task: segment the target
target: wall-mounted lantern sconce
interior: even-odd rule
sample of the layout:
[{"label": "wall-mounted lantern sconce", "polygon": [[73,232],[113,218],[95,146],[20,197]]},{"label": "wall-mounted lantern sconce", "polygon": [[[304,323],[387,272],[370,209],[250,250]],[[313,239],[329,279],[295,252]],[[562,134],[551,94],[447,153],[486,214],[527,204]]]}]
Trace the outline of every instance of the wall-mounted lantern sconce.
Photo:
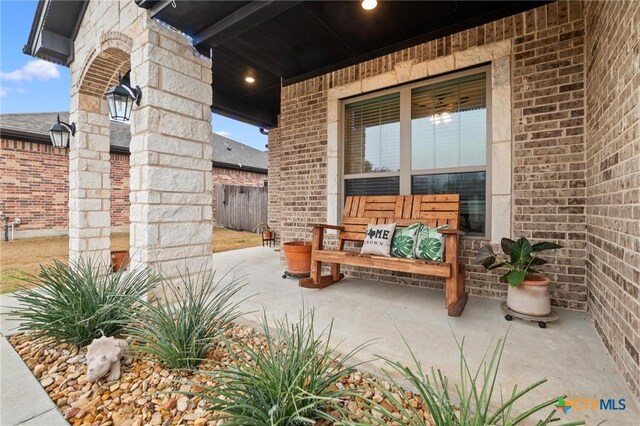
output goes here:
[{"label": "wall-mounted lantern sconce", "polygon": [[105,93],[109,109],[110,118],[115,121],[123,122],[127,122],[130,120],[133,104],[139,105],[141,98],[141,89],[137,86],[132,89],[130,82],[130,72],[127,72],[124,77],[119,78],[120,82],[118,85],[112,87]]},{"label": "wall-mounted lantern sconce", "polygon": [[61,148],[65,148],[69,146],[70,137],[75,135],[76,129],[75,123],[68,124],[60,121],[60,118],[58,114],[57,118],[57,122],[49,129],[50,135],[51,140],[54,147]]}]

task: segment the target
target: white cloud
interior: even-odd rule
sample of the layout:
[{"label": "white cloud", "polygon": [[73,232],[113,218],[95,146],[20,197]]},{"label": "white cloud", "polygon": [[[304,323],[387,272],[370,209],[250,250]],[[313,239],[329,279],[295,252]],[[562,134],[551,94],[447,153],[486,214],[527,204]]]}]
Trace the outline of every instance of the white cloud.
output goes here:
[{"label": "white cloud", "polygon": [[0,73],[0,77],[7,80],[16,81],[26,80],[30,81],[34,79],[41,81],[46,81],[55,78],[59,78],[60,76],[57,65],[39,59],[30,61],[20,69],[6,73]]},{"label": "white cloud", "polygon": [[217,131],[213,132],[221,136],[228,138],[230,138],[231,134],[230,132],[224,131]]},{"label": "white cloud", "polygon": [[0,98],[6,96],[8,92],[4,87],[0,87]]}]

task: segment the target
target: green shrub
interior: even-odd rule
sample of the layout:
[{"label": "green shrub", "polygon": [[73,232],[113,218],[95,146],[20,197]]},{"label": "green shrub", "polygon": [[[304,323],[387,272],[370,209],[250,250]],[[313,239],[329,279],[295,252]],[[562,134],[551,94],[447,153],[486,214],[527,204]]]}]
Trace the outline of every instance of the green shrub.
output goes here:
[{"label": "green shrub", "polygon": [[47,338],[70,343],[80,346],[88,345],[93,339],[102,335],[113,336],[120,334],[131,319],[131,312],[135,305],[158,283],[158,277],[148,269],[142,269],[112,273],[104,265],[91,260],[81,259],[67,264],[57,261],[52,265],[43,265],[38,276],[32,276],[24,279],[37,287],[15,293],[15,297],[22,304],[15,312],[22,322],[20,329],[34,332],[37,338]]},{"label": "green shrub", "polygon": [[215,277],[215,273],[199,274],[194,278],[188,274],[181,277],[181,284],[176,284],[166,279],[162,285],[163,300],[145,302],[136,319],[127,330],[134,339],[133,350],[145,356],[149,356],[171,368],[188,369],[196,367],[231,322],[243,314],[237,309],[242,299],[234,302],[230,300],[245,286],[233,279],[229,285],[221,286]]},{"label": "green shrub", "polygon": [[[400,398],[390,390],[384,387],[379,388],[392,407],[392,411],[369,401],[371,411],[367,416],[367,424],[382,425],[393,423],[399,426],[424,426],[428,425],[445,426],[472,426],[495,425],[512,426],[525,421],[530,425],[534,415],[558,402],[560,396],[539,403],[517,414],[513,413],[515,403],[547,380],[542,379],[519,391],[516,385],[509,396],[500,395],[500,399],[496,401],[494,396],[499,368],[504,348],[504,339],[498,340],[490,360],[486,362],[486,352],[477,370],[471,371],[464,353],[464,338],[461,343],[456,339],[460,354],[460,382],[455,387],[456,393],[453,397],[449,392],[448,378],[439,370],[432,369],[426,373],[405,339],[406,344],[415,364],[415,370],[405,366],[398,362],[385,359],[387,363],[401,378],[400,382],[407,382],[423,400],[433,419],[426,420],[417,413],[423,406],[415,407]],[[536,422],[538,426],[546,425],[561,420],[555,416],[556,410],[552,409],[546,417]],[[583,421],[564,423],[564,426],[583,425]],[[388,375],[389,379],[399,388],[399,383]],[[491,404],[499,403],[497,408],[492,409]]]},{"label": "green shrub", "polygon": [[268,341],[266,350],[254,349],[244,344],[239,344],[242,352],[252,358],[250,362],[237,368],[231,368],[208,373],[219,386],[206,388],[203,392],[196,394],[210,403],[210,409],[223,413],[217,418],[224,419],[224,425],[250,426],[255,425],[283,425],[313,424],[319,419],[332,419],[329,412],[342,410],[338,404],[339,398],[348,396],[349,392],[335,387],[341,378],[351,372],[353,368],[344,368],[344,364],[360,350],[362,345],[342,357],[337,356],[329,346],[331,326],[317,336],[314,330],[314,314],[311,310],[306,314],[301,313],[299,322],[291,325],[286,316],[275,323],[274,334],[270,332],[265,314],[262,321],[262,327]]}]

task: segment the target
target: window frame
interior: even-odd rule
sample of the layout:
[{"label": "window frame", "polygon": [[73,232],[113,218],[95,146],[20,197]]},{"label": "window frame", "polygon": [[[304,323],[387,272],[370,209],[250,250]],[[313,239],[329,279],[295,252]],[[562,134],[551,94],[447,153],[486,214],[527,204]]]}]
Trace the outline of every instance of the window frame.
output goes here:
[{"label": "window frame", "polygon": [[[346,191],[346,180],[353,179],[395,177],[399,177],[399,195],[411,195],[412,177],[416,175],[432,175],[454,173],[479,172],[485,172],[485,230],[483,235],[468,235],[463,238],[485,240],[491,237],[492,173],[492,82],[491,63],[460,71],[456,71],[388,88],[378,90],[340,100],[339,106],[339,120],[342,124],[338,133],[339,141],[339,160],[338,164],[339,176],[339,192],[338,217],[342,217],[344,201],[344,195]],[[412,89],[480,73],[485,73],[486,95],[486,160],[484,166],[469,166],[412,170],[411,117],[411,95]],[[382,96],[394,93],[400,93],[400,172],[363,173],[344,175],[345,163],[345,124],[346,105],[357,102]]]}]

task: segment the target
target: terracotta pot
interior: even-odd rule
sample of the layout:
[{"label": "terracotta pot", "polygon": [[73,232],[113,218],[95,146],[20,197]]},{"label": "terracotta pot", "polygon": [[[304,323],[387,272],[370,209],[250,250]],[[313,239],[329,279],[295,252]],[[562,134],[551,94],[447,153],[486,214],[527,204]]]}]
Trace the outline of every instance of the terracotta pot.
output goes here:
[{"label": "terracotta pot", "polygon": [[267,240],[272,239],[272,231],[265,229],[263,233],[263,239]]},{"label": "terracotta pot", "polygon": [[509,309],[522,314],[532,316],[547,316],[551,311],[549,292],[549,288],[550,280],[546,277],[535,275],[528,275],[524,281],[517,287],[508,286],[507,303]]},{"label": "terracotta pot", "polygon": [[310,242],[302,241],[283,242],[283,249],[285,256],[287,267],[287,272],[294,274],[307,274],[310,272],[311,256],[312,247]]},{"label": "terracotta pot", "polygon": [[111,251],[111,256],[113,272],[116,272],[122,268],[127,266],[130,260],[129,255],[129,251],[125,250],[120,251]]}]

